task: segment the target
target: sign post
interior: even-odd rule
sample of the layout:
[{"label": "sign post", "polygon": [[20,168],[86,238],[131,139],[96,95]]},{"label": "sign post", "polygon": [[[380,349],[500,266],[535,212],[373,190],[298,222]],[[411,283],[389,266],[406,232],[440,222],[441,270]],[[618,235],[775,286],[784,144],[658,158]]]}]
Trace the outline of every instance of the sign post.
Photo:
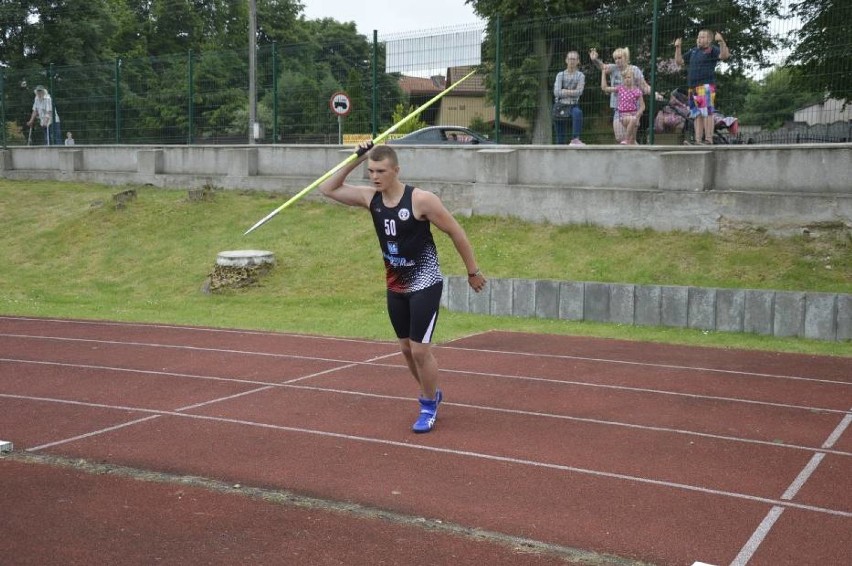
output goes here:
[{"label": "sign post", "polygon": [[351,101],[346,93],[338,92],[333,94],[329,102],[329,105],[333,113],[337,114],[338,120],[338,144],[343,144],[343,118],[351,112]]}]

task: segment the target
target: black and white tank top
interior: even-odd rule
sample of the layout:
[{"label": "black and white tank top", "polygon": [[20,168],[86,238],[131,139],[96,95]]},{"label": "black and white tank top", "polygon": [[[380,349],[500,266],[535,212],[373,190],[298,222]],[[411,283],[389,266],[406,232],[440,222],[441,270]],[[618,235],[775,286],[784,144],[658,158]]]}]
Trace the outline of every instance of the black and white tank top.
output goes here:
[{"label": "black and white tank top", "polygon": [[443,280],[438,260],[437,252],[428,220],[418,220],[414,217],[412,202],[413,187],[405,184],[403,196],[395,207],[388,207],[384,204],[380,191],[375,193],[370,204],[370,210],[381,248],[385,265],[388,290],[399,293],[408,293],[427,288]]}]

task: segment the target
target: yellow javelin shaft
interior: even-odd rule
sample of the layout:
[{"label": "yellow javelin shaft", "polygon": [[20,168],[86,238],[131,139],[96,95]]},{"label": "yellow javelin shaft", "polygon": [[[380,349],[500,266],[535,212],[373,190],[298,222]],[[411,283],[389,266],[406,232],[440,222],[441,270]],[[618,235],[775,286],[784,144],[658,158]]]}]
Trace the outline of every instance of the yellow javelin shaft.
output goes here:
[{"label": "yellow javelin shaft", "polygon": [[[245,236],[265,223],[277,214],[313,190],[339,170],[359,157],[354,153],[306,187],[292,197],[286,202],[274,210],[255,224],[244,233]],[[473,75],[476,71],[472,71],[461,79],[453,84],[413,111],[388,129],[377,136],[372,142],[375,145],[381,142],[403,125],[417,116],[423,111],[467,79]]]}]

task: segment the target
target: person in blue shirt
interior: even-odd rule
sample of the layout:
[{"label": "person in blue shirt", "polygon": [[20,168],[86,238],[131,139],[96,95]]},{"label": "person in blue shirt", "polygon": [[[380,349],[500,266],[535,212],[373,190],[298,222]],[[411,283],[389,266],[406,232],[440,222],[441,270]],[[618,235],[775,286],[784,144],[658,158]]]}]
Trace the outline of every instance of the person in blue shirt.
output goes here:
[{"label": "person in blue shirt", "polygon": [[[709,29],[702,29],[699,33],[697,39],[697,45],[682,55],[682,38],[675,39],[675,61],[679,67],[687,64],[687,74],[689,90],[689,98],[690,116],[694,118],[695,132],[695,142],[712,145],[713,141],[715,102],[716,87],[715,82],[715,67],[720,60],[727,60],[730,56],[730,52],[724,39],[718,31],[713,35]],[[714,38],[718,46],[711,44]]]}]

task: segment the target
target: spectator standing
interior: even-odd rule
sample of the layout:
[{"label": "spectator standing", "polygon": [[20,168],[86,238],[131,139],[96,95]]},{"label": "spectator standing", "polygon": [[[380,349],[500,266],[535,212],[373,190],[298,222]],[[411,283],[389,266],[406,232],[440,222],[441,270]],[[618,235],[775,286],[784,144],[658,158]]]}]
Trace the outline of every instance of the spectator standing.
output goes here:
[{"label": "spectator standing", "polygon": [[68,131],[66,136],[65,143],[66,146],[71,146],[75,145],[75,141],[73,137],[72,132]]},{"label": "spectator standing", "polygon": [[634,74],[632,68],[626,68],[622,74],[623,83],[614,87],[607,86],[605,73],[601,72],[601,87],[603,91],[617,96],[617,111],[621,125],[625,130],[624,138],[618,143],[625,145],[631,145],[636,143],[636,135],[640,120],[645,108],[642,89],[634,85]]},{"label": "spectator standing", "polygon": [[564,144],[567,140],[567,126],[570,119],[572,127],[572,137],[570,145],[584,145],[580,138],[583,122],[583,113],[578,104],[580,97],[583,93],[585,85],[585,76],[579,69],[579,52],[570,50],[565,57],[566,69],[558,73],[554,82],[553,93],[556,108],[562,106],[566,116],[553,116],[557,144]]},{"label": "spectator standing", "polygon": [[[690,116],[694,118],[695,134],[695,143],[712,145],[713,141],[716,86],[715,69],[718,62],[726,60],[730,57],[730,52],[724,39],[720,33],[716,32],[715,37],[709,29],[702,29],[698,34],[696,45],[686,53],[682,54],[682,38],[677,38],[674,43],[675,47],[675,62],[680,66],[687,65],[687,77],[689,89],[689,100]],[[717,42],[718,46],[712,45],[712,38]]]},{"label": "spectator standing", "polygon": [[[610,87],[617,87],[624,83],[623,75],[628,70],[632,70],[634,86],[638,87],[646,95],[651,95],[651,88],[644,78],[642,71],[636,66],[630,64],[630,52],[628,47],[620,47],[613,51],[614,63],[605,63],[599,58],[597,50],[592,48],[589,53],[590,59],[601,71],[605,75],[610,75]],[[614,91],[605,91],[610,93],[610,107],[613,113],[613,129],[616,141],[623,142],[627,133],[619,114],[618,105],[618,94]]]},{"label": "spectator standing", "polygon": [[31,116],[26,125],[32,128],[36,120],[44,131],[45,141],[45,145],[51,145],[51,133],[54,115],[53,103],[51,97],[44,86],[38,84],[34,90],[35,96]]}]

